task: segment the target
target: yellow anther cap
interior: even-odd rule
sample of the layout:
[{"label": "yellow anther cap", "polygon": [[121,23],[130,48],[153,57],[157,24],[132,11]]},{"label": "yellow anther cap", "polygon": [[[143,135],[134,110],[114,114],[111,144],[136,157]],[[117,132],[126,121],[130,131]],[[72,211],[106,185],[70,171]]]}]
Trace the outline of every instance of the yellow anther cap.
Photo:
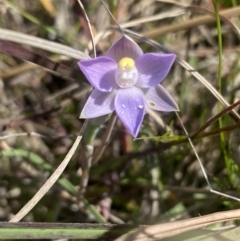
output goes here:
[{"label": "yellow anther cap", "polygon": [[121,70],[122,68],[122,70],[133,69],[135,67],[135,63],[133,59],[128,57],[125,57],[121,59],[118,64]]}]

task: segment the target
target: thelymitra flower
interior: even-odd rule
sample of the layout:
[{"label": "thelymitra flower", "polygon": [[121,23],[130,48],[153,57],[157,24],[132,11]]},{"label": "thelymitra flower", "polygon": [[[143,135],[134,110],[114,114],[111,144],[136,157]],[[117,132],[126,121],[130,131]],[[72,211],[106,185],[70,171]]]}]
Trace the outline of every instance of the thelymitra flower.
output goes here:
[{"label": "thelymitra flower", "polygon": [[178,111],[178,106],[170,95],[160,83],[162,82],[168,73],[177,55],[171,54],[144,53],[141,49],[133,40],[126,36],[122,36],[118,41],[114,43],[104,56],[88,60],[79,61],[79,66],[86,78],[94,88],[85,105],[81,113],[80,118],[86,119],[99,117],[115,111],[128,131],[133,137],[137,137],[145,113],[145,109],[149,108],[154,110],[167,112],[174,111]]}]

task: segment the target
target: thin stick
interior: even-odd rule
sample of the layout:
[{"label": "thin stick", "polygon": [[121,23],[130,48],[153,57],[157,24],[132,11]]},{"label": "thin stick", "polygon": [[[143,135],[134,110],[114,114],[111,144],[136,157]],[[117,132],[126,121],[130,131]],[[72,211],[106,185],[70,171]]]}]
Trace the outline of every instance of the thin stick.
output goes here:
[{"label": "thin stick", "polygon": [[82,0],[78,0],[78,2],[82,10],[87,22],[91,38],[92,45],[93,49],[94,56],[96,59],[96,48],[94,42],[93,34],[91,26],[90,21],[83,5],[81,1]]},{"label": "thin stick", "polygon": [[114,21],[119,29],[122,33],[124,36],[125,34],[121,27],[118,23],[114,16],[113,15],[108,8],[106,4],[103,0],[101,0],[102,3],[107,11]]},{"label": "thin stick", "polygon": [[28,203],[8,222],[18,222],[31,211],[34,207],[56,182],[63,172],[74,154],[82,138],[82,136],[87,125],[88,121],[85,120],[83,125],[76,139],[71,148],[67,154],[64,159],[58,167],[45,183],[38,191]]}]

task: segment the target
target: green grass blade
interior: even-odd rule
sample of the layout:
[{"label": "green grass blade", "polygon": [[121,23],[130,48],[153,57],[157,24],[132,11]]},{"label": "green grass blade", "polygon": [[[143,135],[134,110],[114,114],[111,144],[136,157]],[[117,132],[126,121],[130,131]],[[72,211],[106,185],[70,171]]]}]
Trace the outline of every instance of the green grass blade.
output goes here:
[{"label": "green grass blade", "polygon": [[98,240],[101,239],[108,240],[112,240],[126,233],[136,231],[137,226],[131,225],[114,225],[110,224],[106,225],[100,224],[74,224],[70,223],[66,224],[58,223],[10,223],[4,222],[0,224],[0,235],[1,239],[52,239],[94,239]]},{"label": "green grass blade", "polygon": [[[217,76],[218,82],[218,90],[221,95],[223,91],[222,86],[222,56],[223,52],[222,47],[222,36],[221,23],[218,10],[217,0],[212,0],[215,12],[216,22],[217,26],[218,38],[218,55],[219,55],[218,72]],[[225,134],[224,133],[220,133],[220,138],[221,146],[225,162],[227,168],[228,174],[229,179],[232,184],[234,183],[232,172],[232,161],[229,153],[226,146]],[[219,118],[219,128],[223,128],[223,117]],[[220,113],[222,110],[222,106],[219,102],[218,107],[218,112]]]}]

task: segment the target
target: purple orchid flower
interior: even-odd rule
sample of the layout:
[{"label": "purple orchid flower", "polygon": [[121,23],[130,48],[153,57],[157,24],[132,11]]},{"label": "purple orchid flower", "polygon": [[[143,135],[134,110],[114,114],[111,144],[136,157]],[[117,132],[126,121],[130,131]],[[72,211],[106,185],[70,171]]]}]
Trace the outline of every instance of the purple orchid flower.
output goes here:
[{"label": "purple orchid flower", "polygon": [[137,137],[145,113],[145,109],[149,108],[154,110],[167,112],[174,111],[178,111],[179,109],[176,103],[170,95],[160,83],[162,82],[168,73],[176,57],[174,54],[162,54],[150,53],[144,54],[140,47],[131,39],[127,36],[123,36],[112,45],[105,56],[98,57],[94,59],[79,61],[78,64],[83,73],[90,83],[94,88],[85,105],[81,113],[80,118],[86,119],[99,117],[115,111],[127,129],[133,137]]}]

